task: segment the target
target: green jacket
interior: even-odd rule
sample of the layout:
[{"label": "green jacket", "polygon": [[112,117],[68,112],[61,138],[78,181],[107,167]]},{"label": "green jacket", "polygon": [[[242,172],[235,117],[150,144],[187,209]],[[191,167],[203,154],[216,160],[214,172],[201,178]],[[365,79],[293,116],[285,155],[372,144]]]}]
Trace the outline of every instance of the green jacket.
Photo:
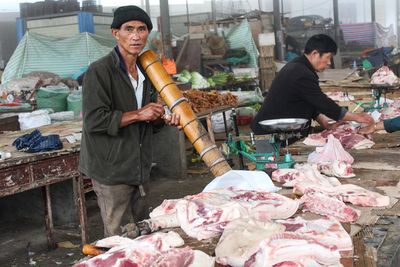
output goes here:
[{"label": "green jacket", "polygon": [[388,119],[384,120],[384,127],[387,132],[392,133],[390,132],[400,131],[400,116],[390,119]]},{"label": "green jacket", "polygon": [[[123,112],[137,110],[136,98],[123,61],[117,47],[106,56],[91,64],[85,75],[83,85],[83,125],[80,155],[79,170],[88,177],[106,185],[114,185],[121,184],[138,185],[148,181],[152,160],[152,140],[153,127],[151,123],[142,122],[134,123],[120,129],[119,126]],[[156,100],[157,96],[147,76],[145,76],[142,107]],[[145,74],[142,68],[141,73]]]}]

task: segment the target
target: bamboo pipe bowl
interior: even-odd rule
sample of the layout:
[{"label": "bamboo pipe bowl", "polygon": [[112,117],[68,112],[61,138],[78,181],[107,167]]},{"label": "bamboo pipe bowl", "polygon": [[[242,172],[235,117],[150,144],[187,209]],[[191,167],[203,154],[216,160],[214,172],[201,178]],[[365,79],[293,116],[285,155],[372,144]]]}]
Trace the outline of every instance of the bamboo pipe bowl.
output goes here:
[{"label": "bamboo pipe bowl", "polygon": [[157,55],[153,51],[148,50],[139,57],[139,61],[153,85],[159,93],[161,97],[170,109],[175,113],[180,115],[180,124],[183,128],[183,130],[188,139],[200,155],[202,159],[210,169],[214,176],[219,176],[232,169],[231,168],[219,150],[210,139],[208,133],[204,128],[197,118],[189,103],[184,98],[182,93],[166,71],[160,62]]}]

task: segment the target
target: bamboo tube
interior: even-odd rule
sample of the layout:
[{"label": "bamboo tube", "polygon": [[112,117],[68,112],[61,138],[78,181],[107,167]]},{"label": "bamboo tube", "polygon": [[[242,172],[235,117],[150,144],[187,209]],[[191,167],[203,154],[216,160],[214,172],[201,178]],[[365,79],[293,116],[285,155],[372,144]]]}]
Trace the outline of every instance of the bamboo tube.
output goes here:
[{"label": "bamboo tube", "polygon": [[200,155],[202,159],[210,169],[214,176],[219,176],[232,169],[231,168],[219,150],[211,140],[207,132],[202,125],[195,114],[190,105],[184,97],[182,93],[168,74],[161,63],[157,55],[153,51],[148,50],[139,57],[139,61],[150,80],[164,101],[171,110],[173,112],[180,115],[180,123],[188,139]]}]

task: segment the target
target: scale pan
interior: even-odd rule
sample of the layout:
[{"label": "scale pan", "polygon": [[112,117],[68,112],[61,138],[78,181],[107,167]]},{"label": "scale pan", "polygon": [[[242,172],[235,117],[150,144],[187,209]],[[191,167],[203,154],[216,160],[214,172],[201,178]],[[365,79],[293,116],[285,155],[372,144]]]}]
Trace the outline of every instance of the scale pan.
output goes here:
[{"label": "scale pan", "polygon": [[308,120],[303,118],[281,118],[283,119],[278,119],[264,120],[259,122],[260,125],[262,129],[266,131],[271,133],[282,132],[290,132],[300,130],[304,128],[305,128],[306,124],[307,124]]}]

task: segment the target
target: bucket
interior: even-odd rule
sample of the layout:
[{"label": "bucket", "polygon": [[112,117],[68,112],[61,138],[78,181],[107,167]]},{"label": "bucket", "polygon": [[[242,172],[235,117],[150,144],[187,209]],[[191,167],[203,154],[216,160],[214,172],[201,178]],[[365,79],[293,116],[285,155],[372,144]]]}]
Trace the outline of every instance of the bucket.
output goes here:
[{"label": "bucket", "polygon": [[253,108],[249,107],[241,107],[236,110],[237,112],[237,124],[240,125],[247,125],[251,123],[256,114],[256,112]]},{"label": "bucket", "polygon": [[74,117],[79,117],[81,112],[82,112],[82,95],[81,91],[73,91],[72,93],[68,95],[67,100],[67,110],[69,111],[73,111],[74,113]]}]

